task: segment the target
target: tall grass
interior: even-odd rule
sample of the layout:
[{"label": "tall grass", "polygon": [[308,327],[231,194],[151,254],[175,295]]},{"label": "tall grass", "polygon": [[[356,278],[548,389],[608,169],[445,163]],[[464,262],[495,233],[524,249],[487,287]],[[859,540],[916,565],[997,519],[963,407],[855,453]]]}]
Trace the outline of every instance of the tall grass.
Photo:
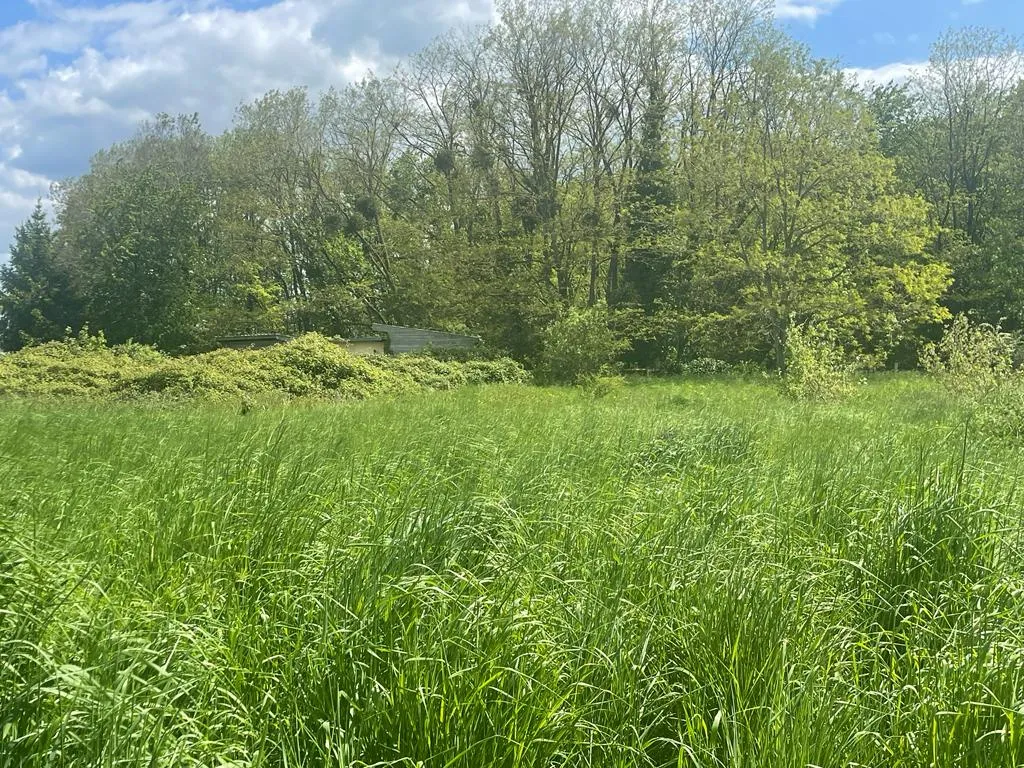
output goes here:
[{"label": "tall grass", "polygon": [[599,399],[582,392],[503,386],[340,405],[302,405],[243,413],[227,408],[4,403],[0,422],[0,766],[593,766],[598,767],[1017,766],[1024,764],[1024,554],[1017,485],[1022,451],[1016,444],[975,436],[940,389],[916,378],[878,380],[843,405],[800,405],[781,399],[769,386],[734,382],[660,382],[622,387]]}]

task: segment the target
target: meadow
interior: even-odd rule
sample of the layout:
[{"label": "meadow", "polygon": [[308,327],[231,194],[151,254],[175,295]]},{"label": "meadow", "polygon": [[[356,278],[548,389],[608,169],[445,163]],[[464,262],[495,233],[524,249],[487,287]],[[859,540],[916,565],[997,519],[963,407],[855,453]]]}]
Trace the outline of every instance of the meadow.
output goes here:
[{"label": "meadow", "polygon": [[496,384],[339,403],[297,401],[247,409],[231,403],[0,400],[0,767],[96,766],[578,767],[891,768],[1024,766],[1024,530],[1018,492],[1024,448],[1012,439],[981,431],[941,387],[920,375],[878,376],[842,404],[793,403],[766,382],[721,379],[651,380],[595,391]]}]

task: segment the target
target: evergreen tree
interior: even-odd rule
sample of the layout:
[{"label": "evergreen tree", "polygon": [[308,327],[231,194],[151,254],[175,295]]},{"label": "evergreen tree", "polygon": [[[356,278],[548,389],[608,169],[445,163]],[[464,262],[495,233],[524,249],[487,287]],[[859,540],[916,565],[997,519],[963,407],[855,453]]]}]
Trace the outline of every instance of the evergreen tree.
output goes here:
[{"label": "evergreen tree", "polygon": [[40,202],[34,212],[16,231],[10,254],[10,263],[0,269],[0,349],[17,350],[29,343],[52,340],[63,336],[65,328],[76,324],[77,317],[76,304],[72,297],[69,277],[55,259],[55,237]]}]

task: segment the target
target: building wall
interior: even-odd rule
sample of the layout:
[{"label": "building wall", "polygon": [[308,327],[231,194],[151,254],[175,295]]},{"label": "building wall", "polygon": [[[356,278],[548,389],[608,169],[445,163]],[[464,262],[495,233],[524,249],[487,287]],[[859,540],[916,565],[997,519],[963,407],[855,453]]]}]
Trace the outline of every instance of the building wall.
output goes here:
[{"label": "building wall", "polygon": [[371,327],[375,332],[387,334],[390,343],[389,350],[391,354],[401,354],[418,352],[428,347],[437,348],[471,348],[477,345],[479,340],[475,337],[431,330],[381,324],[375,324]]},{"label": "building wall", "polygon": [[380,340],[347,340],[342,342],[342,346],[353,355],[361,356],[382,355],[386,354],[386,341],[382,339]]}]

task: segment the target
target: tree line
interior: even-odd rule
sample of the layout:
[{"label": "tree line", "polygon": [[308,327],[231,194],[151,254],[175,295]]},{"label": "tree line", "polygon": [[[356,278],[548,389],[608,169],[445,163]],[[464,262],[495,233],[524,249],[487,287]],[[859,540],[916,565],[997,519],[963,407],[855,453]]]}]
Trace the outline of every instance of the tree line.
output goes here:
[{"label": "tree line", "polygon": [[1017,44],[1004,34],[976,29],[950,32],[935,44],[928,66],[906,83],[866,88],[782,33],[773,23],[770,0],[504,0],[493,25],[444,35],[389,74],[315,95],[302,88],[273,92],[240,107],[228,131],[211,137],[196,116],[161,116],[92,159],[89,172],[54,186],[52,223],[40,208],[16,233],[9,264],[0,271],[0,345],[11,350],[88,326],[113,342],[133,340],[174,352],[207,348],[219,334],[275,331],[351,335],[378,321],[477,333],[492,345],[527,361],[536,355],[546,328],[569,312],[597,313],[624,340],[627,363],[668,370],[695,356],[781,365],[790,328],[808,323],[826,329],[845,348],[877,363],[914,360],[918,347],[954,312],[1016,328],[1024,321],[1024,74]]}]

